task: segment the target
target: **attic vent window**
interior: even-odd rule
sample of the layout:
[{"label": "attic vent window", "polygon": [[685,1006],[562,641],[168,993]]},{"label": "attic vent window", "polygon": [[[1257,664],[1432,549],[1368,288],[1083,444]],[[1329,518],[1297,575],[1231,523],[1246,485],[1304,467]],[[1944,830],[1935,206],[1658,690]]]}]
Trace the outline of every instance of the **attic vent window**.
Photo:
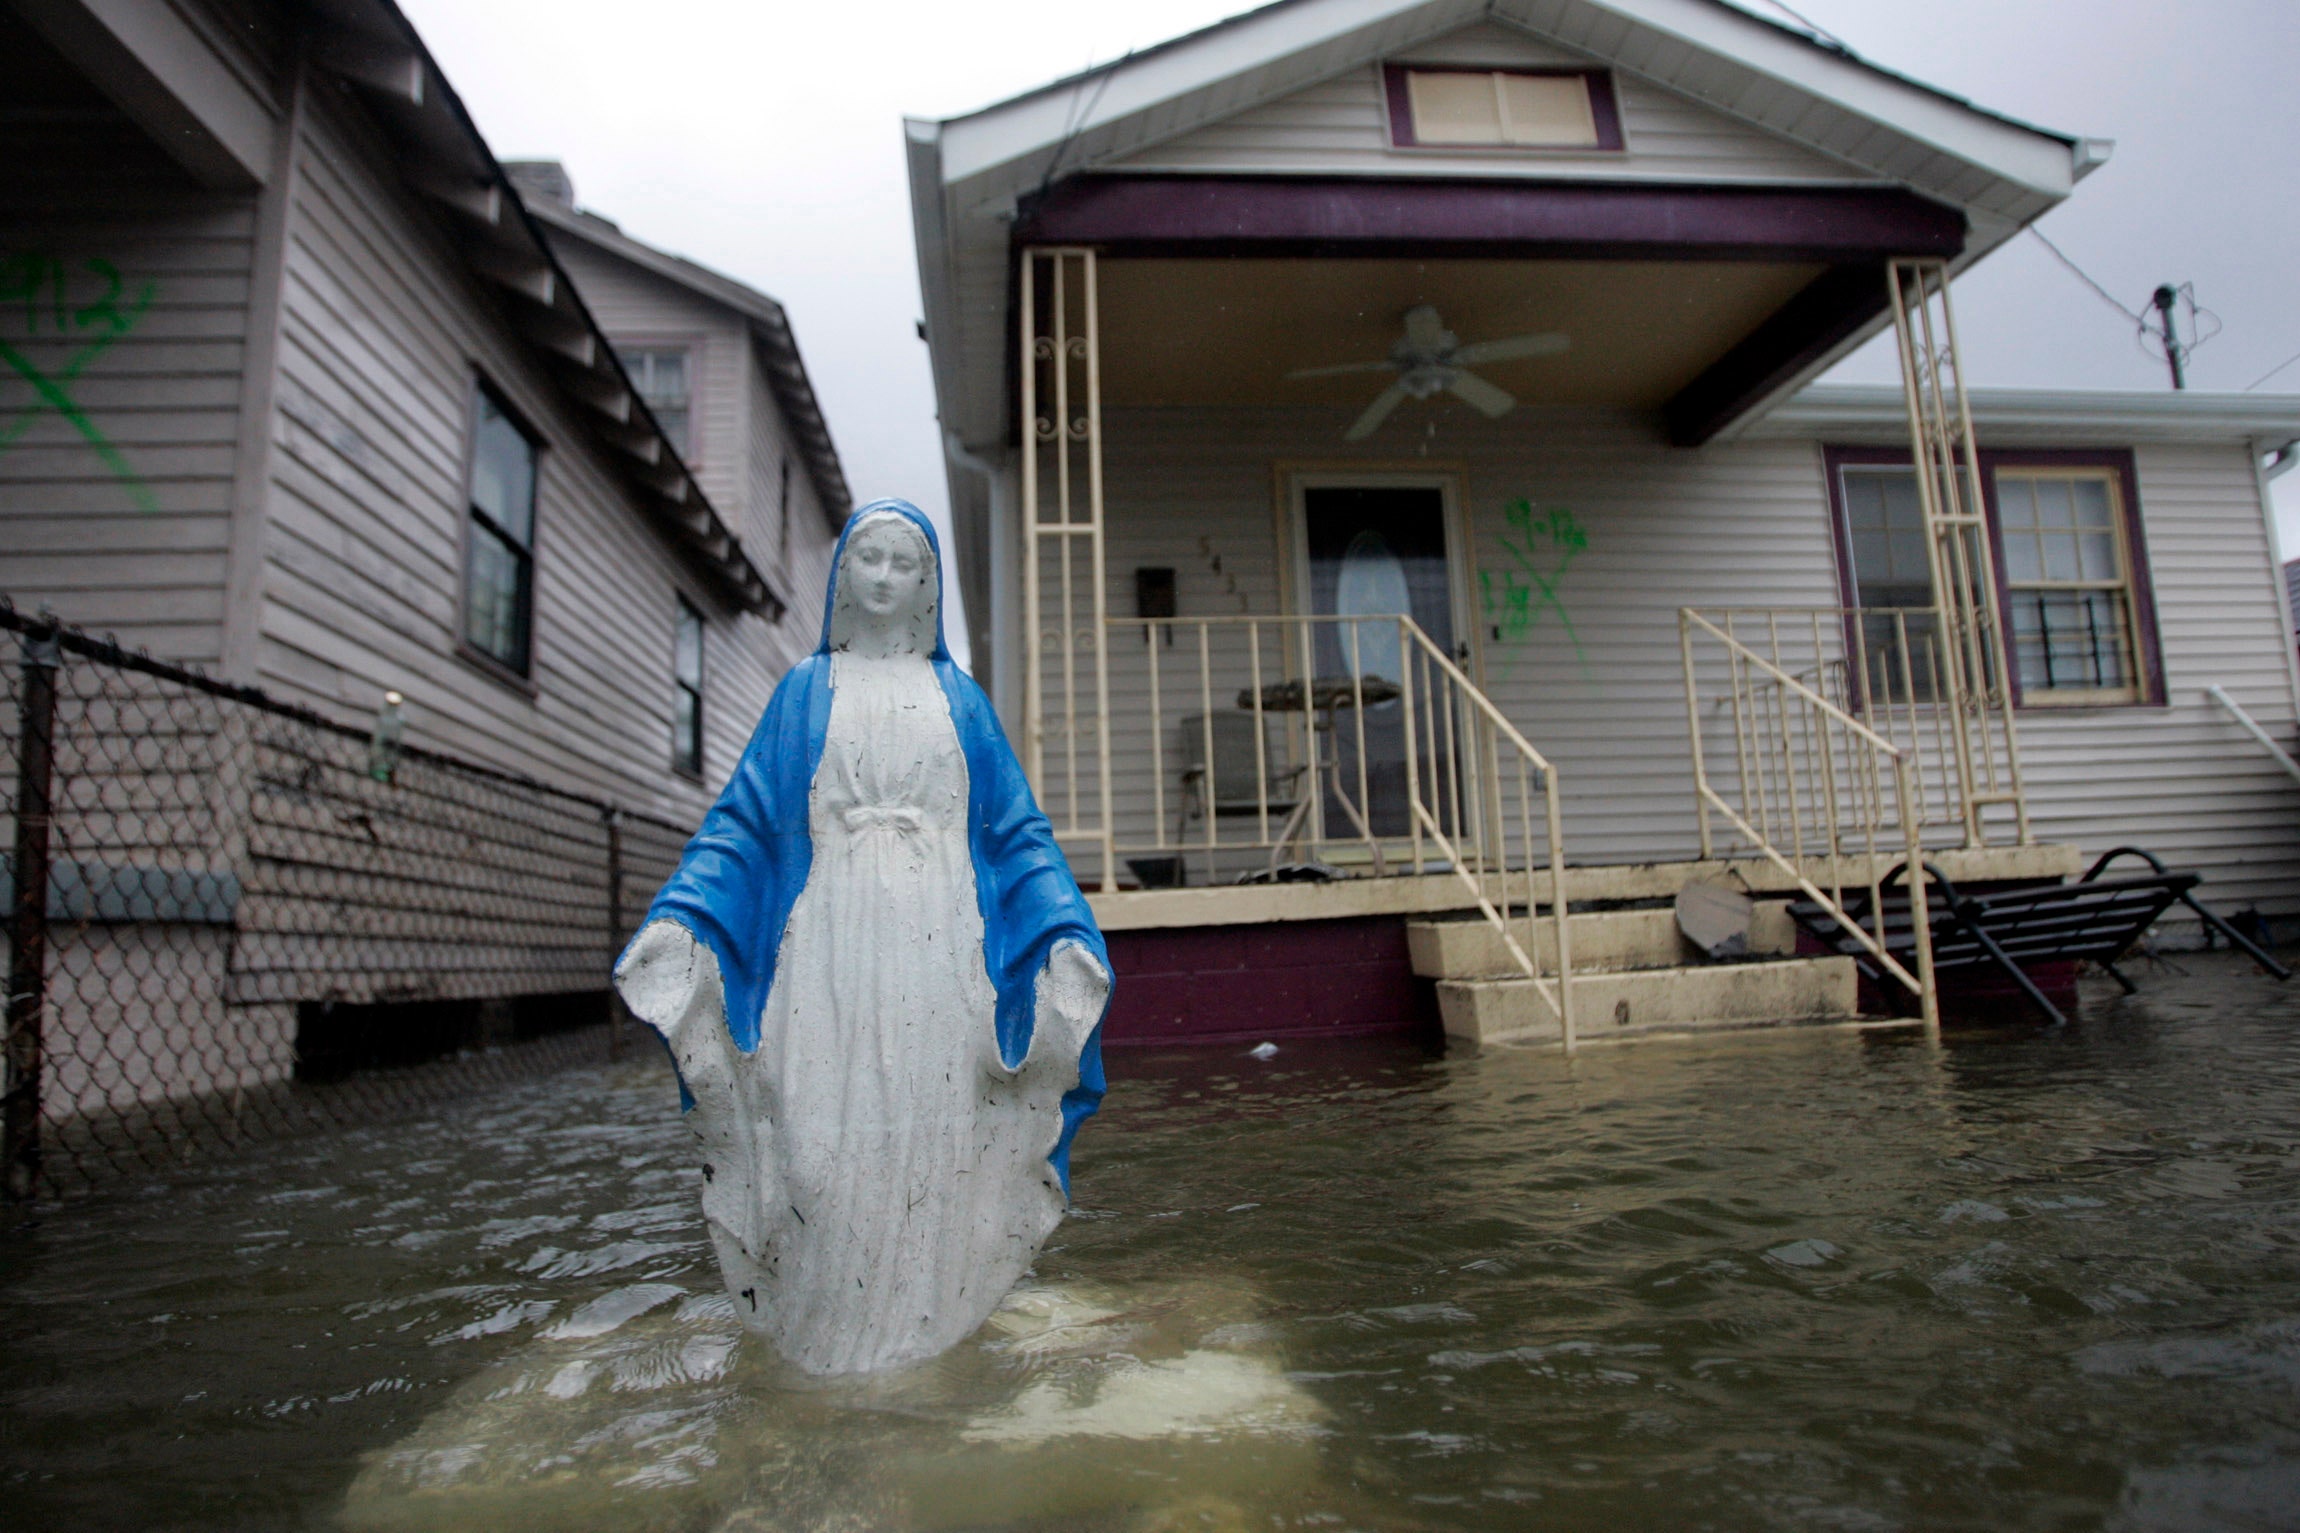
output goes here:
[{"label": "attic vent window", "polygon": [[1392,141],[1398,147],[1465,147],[1494,149],[1619,150],[1623,143],[1609,76],[1594,70],[1491,70],[1390,65],[1385,68]]}]

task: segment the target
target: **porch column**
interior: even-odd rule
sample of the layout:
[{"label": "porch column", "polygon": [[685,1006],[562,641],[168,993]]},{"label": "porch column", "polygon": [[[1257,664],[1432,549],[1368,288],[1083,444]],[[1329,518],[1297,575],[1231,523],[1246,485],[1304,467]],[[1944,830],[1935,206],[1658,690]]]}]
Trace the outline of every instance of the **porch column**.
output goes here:
[{"label": "porch column", "polygon": [[1966,845],[1977,847],[1989,842],[1984,810],[1993,804],[2012,808],[2018,844],[2033,842],[2021,775],[1998,588],[1969,407],[1958,360],[1945,261],[1934,259],[1895,259],[1888,264],[1888,283],[1911,435],[1912,460],[1925,529],[1935,606],[1939,706],[1949,713]]},{"label": "porch column", "polygon": [[1096,254],[1086,247],[1024,247],[1019,286],[1021,477],[1019,517],[1023,531],[1024,761],[1032,786],[1061,843],[1092,842],[1099,850],[1102,888],[1115,889],[1114,823],[1110,743],[1102,442]]}]

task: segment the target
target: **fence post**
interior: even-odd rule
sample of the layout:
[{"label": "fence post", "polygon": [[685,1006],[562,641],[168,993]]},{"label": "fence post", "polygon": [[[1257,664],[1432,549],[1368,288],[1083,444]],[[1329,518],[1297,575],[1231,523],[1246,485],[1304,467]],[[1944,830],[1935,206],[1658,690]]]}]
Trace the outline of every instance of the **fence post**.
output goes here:
[{"label": "fence post", "polygon": [[49,874],[55,680],[60,654],[55,629],[26,631],[22,639],[18,780],[12,869],[14,889],[7,1016],[4,1128],[5,1196],[10,1201],[30,1201],[36,1194],[41,1168],[40,1118]]},{"label": "fence post", "polygon": [[623,936],[623,865],[620,809],[611,803],[603,811],[606,832],[610,984],[608,1002],[608,1056],[610,1060],[621,1059],[624,1047],[624,1017],[626,1008],[612,983],[612,966],[620,952]]}]

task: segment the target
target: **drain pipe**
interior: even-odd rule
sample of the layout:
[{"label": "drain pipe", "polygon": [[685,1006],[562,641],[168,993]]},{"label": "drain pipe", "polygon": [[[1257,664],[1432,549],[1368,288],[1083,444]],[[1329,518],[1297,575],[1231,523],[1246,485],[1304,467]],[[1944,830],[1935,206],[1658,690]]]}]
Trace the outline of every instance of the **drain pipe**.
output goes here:
[{"label": "drain pipe", "polygon": [[[1015,531],[999,502],[1000,466],[968,449],[954,429],[943,428],[942,445],[949,464],[978,476],[984,487],[988,512],[987,578],[983,588],[990,609],[980,625],[989,640],[989,655],[970,655],[970,662],[1012,735],[1019,738],[1019,716],[1007,717],[1012,701],[999,670],[1000,651],[1020,641],[1020,628],[1009,608],[1014,606],[1011,581],[1001,576],[1015,557]],[[982,675],[986,658],[989,662],[987,678]]]},{"label": "drain pipe", "polygon": [[2296,712],[2300,714],[2300,612],[2295,612],[2282,562],[2294,555],[2283,547],[2271,482],[2300,464],[2300,438],[2294,438],[2263,453],[2257,440],[2250,451],[2264,535],[2275,567],[2270,572],[2275,604],[2284,624],[2285,640],[2283,655],[2288,690]]},{"label": "drain pipe", "polygon": [[2300,763],[2275,742],[2262,726],[2228,695],[2222,686],[2214,684],[2205,689],[2206,697],[2226,712],[2267,751],[2271,754],[2282,768],[2296,780],[2300,780]]}]

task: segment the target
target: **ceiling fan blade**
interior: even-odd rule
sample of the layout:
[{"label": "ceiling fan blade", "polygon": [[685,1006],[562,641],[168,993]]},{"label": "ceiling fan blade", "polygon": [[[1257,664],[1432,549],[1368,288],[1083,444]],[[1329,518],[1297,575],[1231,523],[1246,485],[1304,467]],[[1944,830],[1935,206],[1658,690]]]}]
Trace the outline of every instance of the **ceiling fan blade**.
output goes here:
[{"label": "ceiling fan blade", "polygon": [[1284,377],[1289,380],[1388,371],[1393,370],[1395,364],[1386,359],[1301,369],[1288,372]]},{"label": "ceiling fan blade", "polygon": [[1393,384],[1376,396],[1345,434],[1345,441],[1362,440],[1374,433],[1408,395],[1403,382]]},{"label": "ceiling fan blade", "polygon": [[1469,366],[1498,361],[1555,356],[1566,352],[1570,345],[1570,336],[1559,332],[1544,332],[1468,344],[1457,349],[1450,359],[1457,365]]},{"label": "ceiling fan blade", "polygon": [[1457,374],[1447,385],[1448,390],[1490,418],[1496,418],[1509,412],[1516,402],[1512,394],[1473,374],[1463,372]]}]

